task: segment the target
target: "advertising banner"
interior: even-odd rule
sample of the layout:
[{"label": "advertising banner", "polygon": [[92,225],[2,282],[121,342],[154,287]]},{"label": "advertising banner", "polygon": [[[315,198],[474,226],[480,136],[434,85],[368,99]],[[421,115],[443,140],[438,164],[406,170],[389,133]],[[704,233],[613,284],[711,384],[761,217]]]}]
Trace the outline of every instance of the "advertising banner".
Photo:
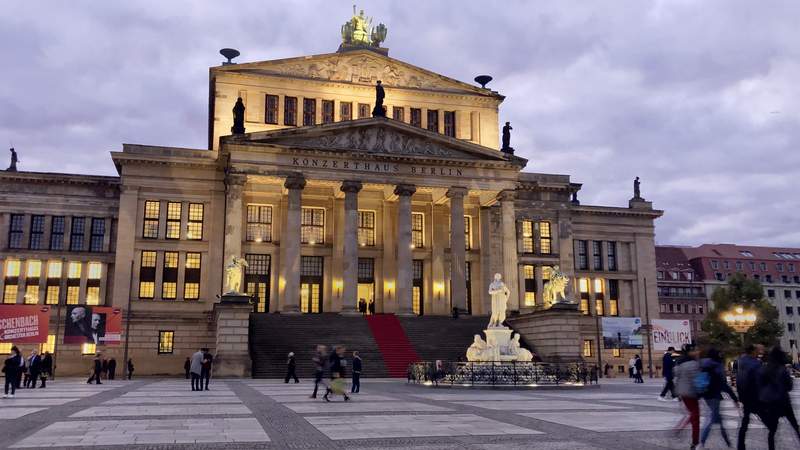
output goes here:
[{"label": "advertising banner", "polygon": [[643,348],[643,337],[644,331],[642,328],[641,318],[637,317],[624,318],[620,317],[602,317],[602,323],[603,343],[605,349],[611,349],[615,348],[626,349],[639,349]]},{"label": "advertising banner", "polygon": [[0,305],[0,342],[25,343],[47,343],[49,324],[49,307],[38,305]]},{"label": "advertising banner", "polygon": [[97,345],[119,345],[121,338],[122,313],[120,308],[83,305],[68,305],[65,320],[64,344],[74,344],[93,343]]},{"label": "advertising banner", "polygon": [[680,350],[683,344],[691,344],[692,341],[690,324],[688,320],[675,320],[653,319],[652,322],[653,349],[657,351],[664,351],[673,346],[675,350]]}]

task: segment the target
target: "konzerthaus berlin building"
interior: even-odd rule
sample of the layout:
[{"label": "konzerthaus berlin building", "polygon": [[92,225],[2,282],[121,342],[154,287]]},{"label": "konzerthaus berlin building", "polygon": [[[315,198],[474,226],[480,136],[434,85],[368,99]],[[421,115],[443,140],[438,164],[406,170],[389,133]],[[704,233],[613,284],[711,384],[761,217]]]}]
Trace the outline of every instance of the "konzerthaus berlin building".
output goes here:
[{"label": "konzerthaus berlin building", "polygon": [[[118,177],[8,171],[0,173],[0,201],[3,275],[0,285],[4,303],[109,305],[131,313],[127,333],[128,351],[140,374],[181,372],[183,359],[201,345],[214,348],[218,325],[212,312],[221,292],[225,262],[235,255],[246,258],[245,290],[254,297],[253,314],[357,312],[358,298],[373,304],[375,312],[409,315],[449,315],[455,306],[464,314],[487,315],[490,299],[486,289],[494,273],[501,273],[510,289],[509,309],[512,316],[543,309],[543,289],[554,266],[571,280],[566,292],[583,314],[580,324],[580,353],[590,361],[620,362],[628,356],[598,349],[596,315],[657,316],[653,221],[662,213],[638,197],[624,207],[580,205],[572,196],[582,188],[567,175],[524,172],[530,161],[499,149],[498,110],[505,97],[492,90],[464,83],[389,57],[386,50],[366,46],[312,56],[212,67],[209,72],[208,149],[197,149],[128,144],[111,153]],[[53,337],[61,373],[86,373],[88,347],[62,344],[60,335]],[[233,109],[238,97],[244,102],[245,134],[232,134]],[[385,88],[386,117],[372,117],[378,79]],[[50,333],[63,333],[63,308],[52,307]],[[121,360],[123,345],[103,350]]]}]

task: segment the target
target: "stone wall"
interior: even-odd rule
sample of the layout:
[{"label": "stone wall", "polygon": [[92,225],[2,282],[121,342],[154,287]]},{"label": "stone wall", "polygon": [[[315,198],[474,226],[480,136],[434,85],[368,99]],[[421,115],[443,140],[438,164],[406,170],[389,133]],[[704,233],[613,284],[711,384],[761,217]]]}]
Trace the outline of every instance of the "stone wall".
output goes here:
[{"label": "stone wall", "polygon": [[214,364],[214,375],[221,376],[251,377],[251,361],[249,351],[249,320],[252,307],[249,303],[228,303],[223,296],[223,302],[214,305],[214,314],[216,326],[216,354]]},{"label": "stone wall", "polygon": [[580,353],[580,320],[581,316],[575,305],[561,304],[548,309],[538,310],[508,319],[507,323],[517,332],[521,335],[523,339],[544,362],[567,361],[576,361],[581,360]]}]

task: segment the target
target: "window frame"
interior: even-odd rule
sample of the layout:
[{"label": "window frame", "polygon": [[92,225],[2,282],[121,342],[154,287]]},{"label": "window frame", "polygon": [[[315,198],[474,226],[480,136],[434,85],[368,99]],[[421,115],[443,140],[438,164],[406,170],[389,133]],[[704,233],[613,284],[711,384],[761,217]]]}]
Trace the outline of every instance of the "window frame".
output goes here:
[{"label": "window frame", "polygon": [[[69,251],[84,251],[85,243],[85,237],[86,217],[82,216],[73,216],[71,222],[70,242]],[[79,227],[79,231],[75,230]]]},{"label": "window frame", "polygon": [[316,102],[316,98],[310,98],[304,97],[303,99],[302,122],[303,126],[312,126],[316,125]]},{"label": "window frame", "polygon": [[[274,216],[274,209],[272,204],[247,203],[246,208],[246,212],[245,219],[246,223],[245,230],[245,242],[261,243],[272,242],[272,231]],[[268,211],[268,220],[264,220],[265,211]],[[250,213],[255,209],[255,214]],[[261,236],[256,236],[261,232]],[[255,221],[250,219],[256,219]]]},{"label": "window frame", "polygon": [[[412,211],[411,216],[411,241],[412,249],[425,248],[425,214],[422,212],[416,212]],[[417,227],[417,222],[414,217],[419,217],[421,218],[419,227]]]},{"label": "window frame", "polygon": [[[358,229],[357,233],[359,245],[361,247],[375,247],[376,243],[376,219],[377,215],[375,210],[358,210]],[[366,220],[366,219],[371,216],[371,220]]]},{"label": "window frame", "polygon": [[[322,207],[303,206],[301,209],[301,244],[315,245],[324,244],[325,240],[326,213],[326,209]],[[315,211],[321,211],[321,224],[315,223],[317,219]],[[307,213],[308,211],[311,220],[310,223],[306,223]]]},{"label": "window frame", "polygon": [[296,96],[284,96],[284,126],[297,126],[297,121],[298,99]]},{"label": "window frame", "polygon": [[[165,230],[165,239],[172,240],[180,240],[181,236],[181,228],[183,209],[183,202],[177,202],[169,201],[167,204],[166,225]],[[177,219],[175,217],[173,207],[177,207]]]},{"label": "window frame", "polygon": [[158,341],[158,347],[157,351],[159,355],[162,354],[174,354],[174,330],[159,330]]},{"label": "window frame", "polygon": [[[187,223],[186,240],[201,241],[203,240],[204,232],[205,204],[203,203],[189,203],[188,206]],[[200,217],[198,221],[195,214],[193,217],[193,208],[197,208],[198,206],[200,210]],[[193,226],[199,226],[199,234],[197,237],[189,234],[198,230],[192,230]]]},{"label": "window frame", "polygon": [[[105,247],[106,222],[105,218],[97,217],[91,217],[90,231],[89,252],[100,253],[105,251]],[[99,248],[97,245],[99,242]]]},{"label": "window frame", "polygon": [[[143,206],[142,238],[145,239],[158,239],[160,234],[160,200],[145,200]],[[155,228],[151,227],[154,223]],[[151,232],[155,229],[155,233]]]},{"label": "window frame", "polygon": [[23,248],[23,241],[25,222],[25,214],[10,214],[9,224],[8,247],[10,249],[19,249]]},{"label": "window frame", "polygon": [[329,124],[334,123],[335,119],[335,100],[327,100],[323,99],[321,102],[321,124]]},{"label": "window frame", "polygon": [[[279,118],[279,108],[280,102],[279,95],[269,94],[265,94],[265,114],[264,116],[265,124],[277,125]],[[270,101],[274,99],[274,103]]]},{"label": "window frame", "polygon": [[[155,297],[155,291],[156,271],[158,256],[158,252],[153,250],[141,250],[140,253],[139,269],[138,286],[138,299],[153,300]],[[143,295],[143,286],[147,286],[148,296],[147,294]]]},{"label": "window frame", "polygon": [[456,111],[443,111],[443,119],[444,127],[443,131],[444,135],[454,138],[456,138],[456,130],[457,126],[456,115]]},{"label": "window frame", "polygon": [[31,215],[28,248],[32,250],[43,250],[44,227],[45,215]]},{"label": "window frame", "polygon": [[[64,251],[64,236],[66,228],[66,216],[51,216],[51,226],[49,246],[49,250]],[[58,245],[54,245],[54,242],[58,242]],[[60,226],[55,225],[60,222]]]}]

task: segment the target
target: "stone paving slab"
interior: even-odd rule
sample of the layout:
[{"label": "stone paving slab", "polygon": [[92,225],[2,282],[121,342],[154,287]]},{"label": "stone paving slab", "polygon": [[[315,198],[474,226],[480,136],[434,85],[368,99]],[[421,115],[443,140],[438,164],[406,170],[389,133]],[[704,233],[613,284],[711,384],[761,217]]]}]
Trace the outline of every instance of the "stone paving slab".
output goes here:
[{"label": "stone paving slab", "polygon": [[[317,403],[323,401],[321,394],[315,399],[310,398],[308,395],[274,395],[269,397],[275,401],[281,403]],[[365,394],[347,394],[356,402],[374,402],[381,401],[392,402],[400,399],[383,395]],[[337,396],[337,402],[339,399]]]},{"label": "stone paving slab", "polygon": [[[581,413],[569,412],[559,412],[517,413],[520,415],[540,420],[598,432],[654,431],[670,431],[685,416],[676,413],[659,411],[618,411],[610,412],[586,411]],[[737,417],[722,420],[728,430],[738,430],[739,421]],[[701,427],[705,422],[705,417],[701,417]],[[761,424],[753,424],[755,428],[760,428]]]},{"label": "stone paving slab", "polygon": [[56,422],[13,445],[12,448],[70,446],[93,446],[151,444],[200,443],[270,442],[269,437],[255,418],[194,418],[190,419],[142,420],[109,420]]},{"label": "stone paving slab", "polygon": [[88,417],[121,417],[125,416],[136,417],[161,416],[185,416],[208,415],[243,414],[251,414],[250,409],[243,405],[217,405],[212,403],[204,405],[153,405],[133,406],[129,405],[119,406],[101,406],[88,408],[73,414],[69,417],[83,418]]},{"label": "stone paving slab", "polygon": [[82,399],[79,397],[67,397],[59,398],[37,397],[28,397],[16,396],[12,399],[2,399],[0,402],[0,408],[23,406],[47,406],[60,405]]},{"label": "stone paving slab", "polygon": [[456,394],[444,393],[416,394],[412,396],[429,400],[440,401],[448,401],[452,402],[459,401],[473,401],[526,400],[543,399],[543,397],[533,393],[524,392],[514,393],[486,393],[476,392],[474,393],[454,393]]},{"label": "stone paving slab", "polygon": [[446,415],[357,415],[313,416],[304,418],[312,425],[332,440],[382,438],[448,436],[507,435],[525,435],[541,434],[541,432],[497,421],[471,414],[450,414]]},{"label": "stone paving slab", "polygon": [[489,401],[467,402],[455,402],[459,404],[466,405],[493,410],[503,411],[507,410],[511,411],[516,410],[539,410],[543,411],[562,410],[611,410],[628,409],[622,406],[614,406],[576,401],[556,400],[530,400],[526,401],[514,400],[509,401]]},{"label": "stone paving slab", "polygon": [[374,412],[401,412],[412,411],[410,412],[423,411],[429,412],[438,411],[451,411],[451,409],[445,407],[432,405],[424,403],[396,401],[390,402],[364,402],[353,400],[349,402],[337,401],[328,403],[323,400],[317,399],[317,403],[285,403],[282,405],[297,413],[303,414],[308,413],[351,413]]},{"label": "stone paving slab", "polygon": [[1,407],[0,408],[0,420],[11,419],[15,419],[34,413],[45,410],[45,408],[14,407],[6,407],[4,403],[0,403]]},{"label": "stone paving slab", "polygon": [[203,392],[192,391],[187,388],[185,391],[167,391],[155,393],[151,391],[139,391],[139,390],[128,392],[122,395],[124,397],[149,397],[157,395],[163,397],[199,397],[197,398],[205,397],[228,396],[234,395],[232,391],[228,390],[220,391],[201,391]]},{"label": "stone paving slab", "polygon": [[159,396],[143,396],[121,397],[111,400],[106,401],[102,404],[113,405],[153,404],[162,405],[195,404],[201,405],[233,403],[243,403],[239,398],[232,394],[232,396],[216,396],[211,398],[207,397],[189,396],[171,396],[167,397]]}]

